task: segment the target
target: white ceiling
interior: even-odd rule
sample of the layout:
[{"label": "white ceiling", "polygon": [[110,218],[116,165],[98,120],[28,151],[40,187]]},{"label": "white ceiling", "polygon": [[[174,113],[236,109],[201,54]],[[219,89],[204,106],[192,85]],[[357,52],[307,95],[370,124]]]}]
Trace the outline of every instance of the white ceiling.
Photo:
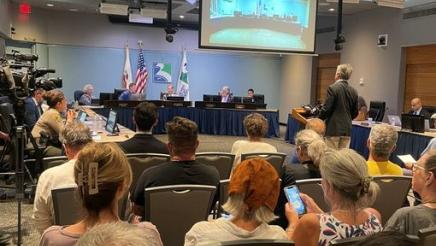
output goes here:
[{"label": "white ceiling", "polygon": [[[16,3],[26,2],[35,8],[39,8],[50,9],[56,11],[76,11],[84,13],[93,13],[98,14],[98,7],[101,0],[11,0]],[[198,1],[194,6],[183,0],[173,0],[173,20],[180,21],[189,22],[198,23]],[[343,12],[346,15],[350,15],[364,11],[374,9],[379,7],[371,0],[361,0],[359,4],[348,3],[344,3]],[[318,15],[335,15],[336,13],[337,3],[330,3],[325,0],[318,0]],[[409,7],[422,4],[428,2],[435,2],[436,0],[406,0],[405,5]],[[129,0],[106,0],[107,3],[118,3],[127,4]],[[164,3],[168,0],[137,0],[144,2],[160,2]],[[53,7],[47,7],[49,3],[53,4]],[[185,16],[183,20],[179,17],[181,15]],[[332,7],[336,11],[329,11]]]}]

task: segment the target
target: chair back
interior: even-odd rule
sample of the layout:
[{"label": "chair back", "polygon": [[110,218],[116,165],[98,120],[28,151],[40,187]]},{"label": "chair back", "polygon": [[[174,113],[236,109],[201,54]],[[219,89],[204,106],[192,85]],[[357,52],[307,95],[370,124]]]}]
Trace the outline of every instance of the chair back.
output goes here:
[{"label": "chair back", "polygon": [[362,236],[360,237],[353,237],[341,239],[336,239],[329,242],[329,245],[335,245],[346,246],[350,246],[355,244],[362,240],[363,240],[368,236]]},{"label": "chair back", "polygon": [[82,90],[77,90],[75,91],[74,92],[74,101],[79,101],[81,97],[84,93]]},{"label": "chair back", "polygon": [[223,212],[222,207],[224,205],[228,198],[228,188],[230,180],[231,179],[227,179],[225,180],[220,180],[219,191],[219,204],[218,213],[218,217],[220,217],[222,212]]},{"label": "chair back", "polygon": [[260,246],[267,246],[271,245],[276,246],[290,246],[295,245],[293,241],[284,240],[264,239],[254,239],[252,240],[239,240],[222,242],[222,243],[218,245],[235,246],[247,246],[251,245]]},{"label": "chair back", "polygon": [[46,170],[52,167],[58,166],[62,164],[63,164],[68,161],[68,158],[65,156],[56,156],[52,157],[46,157],[42,159],[42,170]]},{"label": "chair back", "polygon": [[51,190],[54,211],[55,225],[70,225],[76,223],[81,219],[82,215],[82,207],[80,202],[81,200],[79,196],[78,189],[77,187],[70,187],[66,188],[62,188],[56,189]]},{"label": "chair back", "polygon": [[318,179],[308,179],[298,180],[297,179],[296,184],[300,192],[306,194],[311,197],[322,210],[326,212],[331,210],[324,198],[324,193],[322,189],[321,182],[321,178],[316,178]]},{"label": "chair back", "polygon": [[220,180],[224,180],[229,178],[232,169],[235,156],[234,154],[218,152],[203,152],[201,153],[197,153],[196,156],[196,161],[207,165],[214,166],[218,171],[220,175]]},{"label": "chair back", "polygon": [[382,101],[370,101],[370,105],[368,113],[368,117],[373,118],[373,120],[378,122],[382,122],[384,117],[386,105],[386,102]]},{"label": "chair back", "polygon": [[136,184],[139,178],[146,169],[153,167],[166,162],[170,161],[170,156],[165,154],[151,153],[136,153],[134,154],[126,154],[126,156],[128,160],[132,170],[132,183],[130,187],[130,191],[132,195],[135,190]]},{"label": "chair back", "polygon": [[242,154],[241,155],[241,162],[247,159],[254,158],[263,158],[271,164],[277,171],[280,177],[283,172],[283,164],[286,157],[286,153],[244,153]]},{"label": "chair back", "polygon": [[196,222],[207,220],[213,201],[216,190],[216,187],[203,185],[172,185],[170,186],[165,186],[149,188],[145,188],[145,214],[144,219],[154,224],[158,229],[164,245],[169,246],[176,246],[183,245],[185,235]]},{"label": "chair back", "polygon": [[403,176],[375,176],[374,181],[380,186],[380,192],[375,201],[372,207],[378,210],[382,216],[382,220],[383,226],[397,209],[401,208],[410,190],[411,186],[411,177]]},{"label": "chair back", "polygon": [[436,245],[436,226],[433,226],[433,227],[422,229],[418,231],[418,234],[420,246],[432,246]]}]

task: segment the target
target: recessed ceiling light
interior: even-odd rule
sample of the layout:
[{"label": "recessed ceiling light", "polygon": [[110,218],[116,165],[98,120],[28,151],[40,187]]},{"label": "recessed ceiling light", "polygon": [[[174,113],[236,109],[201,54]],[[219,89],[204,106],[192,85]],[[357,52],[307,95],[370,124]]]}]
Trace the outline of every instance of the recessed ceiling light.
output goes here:
[{"label": "recessed ceiling light", "polygon": [[334,12],[336,10],[333,8],[331,8],[327,11]]},{"label": "recessed ceiling light", "polygon": [[76,8],[72,8],[70,9],[69,10],[69,11],[76,12],[79,10]]},{"label": "recessed ceiling light", "polygon": [[181,18],[179,19],[184,19],[186,17],[183,15],[178,16]]},{"label": "recessed ceiling light", "polygon": [[47,3],[46,6],[49,7],[54,7],[54,4],[50,3]]}]

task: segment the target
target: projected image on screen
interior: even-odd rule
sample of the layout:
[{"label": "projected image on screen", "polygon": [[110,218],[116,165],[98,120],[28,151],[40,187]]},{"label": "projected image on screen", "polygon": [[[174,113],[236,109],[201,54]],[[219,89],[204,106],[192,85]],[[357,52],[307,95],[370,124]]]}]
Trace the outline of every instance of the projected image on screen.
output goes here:
[{"label": "projected image on screen", "polygon": [[200,46],[207,48],[226,48],[267,50],[313,52],[314,48],[314,44],[316,13],[316,0],[203,0],[201,8],[202,13]]}]

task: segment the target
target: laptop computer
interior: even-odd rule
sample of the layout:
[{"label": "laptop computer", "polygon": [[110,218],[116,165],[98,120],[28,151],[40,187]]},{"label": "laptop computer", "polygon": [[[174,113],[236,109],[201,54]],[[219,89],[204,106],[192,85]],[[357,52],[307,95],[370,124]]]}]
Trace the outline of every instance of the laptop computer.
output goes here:
[{"label": "laptop computer", "polygon": [[393,126],[397,126],[401,127],[401,118],[399,116],[395,115],[388,115],[389,124]]}]

